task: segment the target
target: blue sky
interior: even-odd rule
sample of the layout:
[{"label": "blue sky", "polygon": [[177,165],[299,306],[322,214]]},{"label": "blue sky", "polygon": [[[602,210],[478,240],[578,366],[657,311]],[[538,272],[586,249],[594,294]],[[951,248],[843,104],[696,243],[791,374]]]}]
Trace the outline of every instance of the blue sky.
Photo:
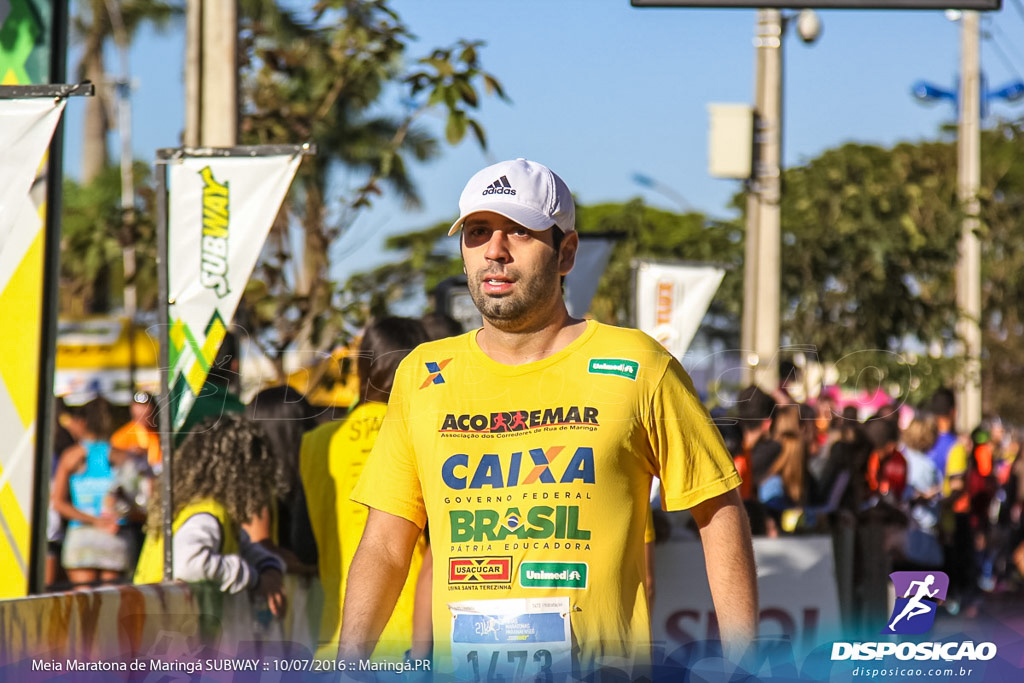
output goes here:
[{"label": "blue sky", "polygon": [[[755,10],[633,9],[627,0],[522,0],[504,3],[463,0],[393,0],[392,4],[418,39],[409,52],[411,58],[462,38],[483,40],[482,63],[503,82],[511,103],[486,98],[478,115],[490,138],[486,154],[469,140],[446,150],[440,161],[413,168],[425,205],[414,213],[386,199],[357,219],[338,247],[338,271],[346,274],[380,259],[380,238],[455,218],[461,187],[476,170],[494,161],[523,156],[545,163],[563,177],[583,204],[642,197],[651,205],[678,210],[677,202],[630,180],[636,171],[650,176],[713,217],[728,217],[728,199],[740,188],[737,181],[713,179],[707,173],[707,104],[714,102],[751,103],[753,96]],[[912,83],[922,78],[949,89],[954,86],[959,64],[960,28],[940,11],[832,11],[820,12],[824,33],[814,46],[805,46],[791,28],[785,40],[783,163],[792,166],[848,141],[888,145],[898,141],[936,138],[941,125],[955,120],[950,104],[921,105],[909,95]],[[182,78],[184,33],[182,25],[165,35],[141,34],[132,53],[132,75],[139,85],[134,94],[134,145],[137,158],[152,160],[155,148],[177,146],[184,116]],[[991,87],[1024,76],[1024,0],[1005,0],[1002,11],[983,15],[982,67]],[[81,102],[73,97],[67,108],[66,172],[76,175],[80,159]],[[1024,103],[992,105],[992,114],[1008,119],[1024,115]],[[443,137],[440,116],[424,120]]]}]

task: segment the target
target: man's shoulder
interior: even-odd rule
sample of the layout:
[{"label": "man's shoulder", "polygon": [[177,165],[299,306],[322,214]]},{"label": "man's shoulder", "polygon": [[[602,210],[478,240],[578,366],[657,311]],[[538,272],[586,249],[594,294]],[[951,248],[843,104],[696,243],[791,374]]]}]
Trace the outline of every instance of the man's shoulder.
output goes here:
[{"label": "man's shoulder", "polygon": [[467,349],[469,343],[476,334],[476,330],[459,335],[442,338],[422,343],[413,350],[413,353],[424,354],[434,354],[446,351],[461,351]]},{"label": "man's shoulder", "polygon": [[[640,330],[598,323],[592,337],[580,350],[588,356],[587,372],[591,374],[624,374],[632,379],[641,380],[645,386],[652,387],[661,381],[673,357],[659,342]],[[680,366],[680,373],[684,374]]]},{"label": "man's shoulder", "polygon": [[652,350],[659,350],[667,353],[662,345],[646,333],[636,328],[622,327],[600,322],[595,322],[595,339],[602,340],[627,342],[639,348],[648,348]]},{"label": "man's shoulder", "polygon": [[470,332],[458,336],[448,337],[422,343],[410,350],[400,364],[400,368],[420,367],[424,364],[447,364],[455,355],[461,355],[470,349],[469,342],[475,332]]},{"label": "man's shoulder", "polygon": [[671,358],[671,354],[656,340],[641,330],[600,323],[596,323],[594,334],[586,346],[588,351],[606,350],[609,354],[614,353],[620,355],[638,355],[650,361],[662,361]]}]

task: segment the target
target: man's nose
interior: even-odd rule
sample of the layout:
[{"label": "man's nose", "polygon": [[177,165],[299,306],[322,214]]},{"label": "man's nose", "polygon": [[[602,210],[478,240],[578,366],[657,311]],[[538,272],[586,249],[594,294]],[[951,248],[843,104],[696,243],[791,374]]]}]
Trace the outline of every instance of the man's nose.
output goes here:
[{"label": "man's nose", "polygon": [[490,236],[485,253],[485,259],[504,263],[508,261],[510,256],[508,249],[507,238],[503,230],[495,230]]}]

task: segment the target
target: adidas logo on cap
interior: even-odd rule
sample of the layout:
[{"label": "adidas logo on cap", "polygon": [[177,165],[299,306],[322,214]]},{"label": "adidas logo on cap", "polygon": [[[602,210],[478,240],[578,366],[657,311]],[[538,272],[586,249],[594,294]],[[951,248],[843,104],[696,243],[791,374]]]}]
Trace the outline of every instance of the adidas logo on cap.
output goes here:
[{"label": "adidas logo on cap", "polygon": [[502,175],[501,177],[493,182],[482,192],[482,196],[499,194],[504,195],[509,195],[513,196],[517,193],[511,186],[506,176]]},{"label": "adidas logo on cap", "polygon": [[521,158],[490,165],[474,174],[465,187],[459,199],[460,216],[450,228],[449,235],[453,235],[460,230],[467,217],[478,212],[493,212],[533,231],[545,231],[556,225],[566,234],[575,230],[575,206],[569,189],[563,181],[544,165]]}]

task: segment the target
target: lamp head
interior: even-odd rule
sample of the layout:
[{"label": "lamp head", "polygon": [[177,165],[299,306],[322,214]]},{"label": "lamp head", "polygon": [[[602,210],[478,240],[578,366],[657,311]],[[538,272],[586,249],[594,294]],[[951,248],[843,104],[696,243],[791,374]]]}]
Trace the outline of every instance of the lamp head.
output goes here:
[{"label": "lamp head", "polygon": [[819,16],[811,9],[803,9],[798,13],[796,21],[796,27],[798,35],[803,42],[807,44],[813,44],[820,37],[822,30],[822,26]]}]

